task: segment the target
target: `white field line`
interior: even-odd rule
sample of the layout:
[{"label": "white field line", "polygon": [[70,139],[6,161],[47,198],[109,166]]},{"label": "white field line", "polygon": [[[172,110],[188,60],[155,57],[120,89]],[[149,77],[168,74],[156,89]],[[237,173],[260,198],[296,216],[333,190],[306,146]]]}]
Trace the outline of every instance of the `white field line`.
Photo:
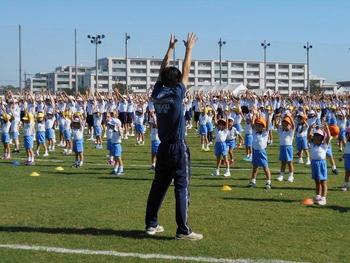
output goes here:
[{"label": "white field line", "polygon": [[30,245],[12,244],[0,244],[0,248],[9,249],[20,250],[39,251],[57,253],[68,254],[91,255],[97,255],[119,257],[129,257],[148,260],[153,259],[175,260],[184,261],[204,262],[217,263],[295,263],[297,262],[278,260],[264,260],[242,259],[229,259],[221,258],[205,257],[183,256],[178,256],[162,254],[150,254],[132,253],[103,250],[76,249],[42,246]]}]

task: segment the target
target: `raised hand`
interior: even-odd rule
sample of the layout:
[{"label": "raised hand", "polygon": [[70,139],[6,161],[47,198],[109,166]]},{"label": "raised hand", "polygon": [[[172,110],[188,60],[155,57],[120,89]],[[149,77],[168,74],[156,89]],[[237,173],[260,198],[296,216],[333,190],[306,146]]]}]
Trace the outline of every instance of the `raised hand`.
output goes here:
[{"label": "raised hand", "polygon": [[188,33],[186,42],[185,40],[183,40],[184,44],[187,49],[192,49],[198,39],[194,33],[192,32],[193,33]]},{"label": "raised hand", "polygon": [[174,49],[175,47],[175,43],[176,45],[177,40],[173,34],[171,34],[169,42],[169,47],[170,49]]}]

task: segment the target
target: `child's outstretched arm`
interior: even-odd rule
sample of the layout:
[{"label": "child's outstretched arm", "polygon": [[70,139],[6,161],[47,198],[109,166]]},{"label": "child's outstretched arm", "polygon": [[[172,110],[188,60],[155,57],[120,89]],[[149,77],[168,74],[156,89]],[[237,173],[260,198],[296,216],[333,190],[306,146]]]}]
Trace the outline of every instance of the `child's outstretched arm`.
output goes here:
[{"label": "child's outstretched arm", "polygon": [[329,144],[329,143],[331,136],[330,129],[329,131],[329,127],[326,122],[325,124],[324,122],[324,124],[323,128],[326,133],[325,143],[328,144]]}]

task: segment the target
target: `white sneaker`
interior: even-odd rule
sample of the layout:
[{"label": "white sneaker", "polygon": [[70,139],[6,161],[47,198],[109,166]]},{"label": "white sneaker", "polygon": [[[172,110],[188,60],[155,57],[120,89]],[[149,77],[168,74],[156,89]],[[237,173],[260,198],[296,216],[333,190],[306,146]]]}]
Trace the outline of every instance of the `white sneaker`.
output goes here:
[{"label": "white sneaker", "polygon": [[345,192],[349,190],[350,189],[346,186],[342,186],[341,190]]},{"label": "white sneaker", "polygon": [[38,157],[40,156],[39,152],[37,151],[36,150],[35,156]]},{"label": "white sneaker", "polygon": [[285,179],[284,178],[281,174],[280,176],[278,176],[276,180],[280,182],[281,182]]},{"label": "white sneaker", "polygon": [[205,149],[203,150],[207,152],[211,150],[210,149],[209,147],[205,147],[207,148],[203,148]]},{"label": "white sneaker", "polygon": [[220,173],[219,169],[214,169],[214,172],[213,170],[212,176],[219,176],[220,174]]},{"label": "white sneaker", "polygon": [[47,153],[46,151],[43,156],[44,157],[48,157],[49,155],[48,151]]},{"label": "white sneaker", "polygon": [[317,195],[313,198],[314,202],[318,202],[323,198],[319,195]]},{"label": "white sneaker", "polygon": [[302,158],[299,158],[298,160],[298,164],[303,164],[304,162]]},{"label": "white sneaker", "polygon": [[305,164],[308,165],[310,165],[311,164],[310,159],[308,159]]},{"label": "white sneaker", "polygon": [[198,234],[193,232],[187,235],[181,234],[176,234],[176,235],[175,239],[180,240],[189,240],[194,241],[203,239],[203,235],[202,234]]},{"label": "white sneaker", "polygon": [[326,203],[326,197],[321,197],[321,200],[320,200],[316,202],[317,204],[322,206],[326,205],[327,201]]},{"label": "white sneaker", "polygon": [[164,232],[164,227],[159,225],[156,227],[148,227],[146,230],[146,234],[150,235],[154,235],[158,233]]},{"label": "white sneaker", "polygon": [[229,170],[228,170],[224,173],[224,177],[230,177],[231,175]]},{"label": "white sneaker", "polygon": [[288,178],[288,182],[293,183],[294,181],[294,176],[289,176]]}]

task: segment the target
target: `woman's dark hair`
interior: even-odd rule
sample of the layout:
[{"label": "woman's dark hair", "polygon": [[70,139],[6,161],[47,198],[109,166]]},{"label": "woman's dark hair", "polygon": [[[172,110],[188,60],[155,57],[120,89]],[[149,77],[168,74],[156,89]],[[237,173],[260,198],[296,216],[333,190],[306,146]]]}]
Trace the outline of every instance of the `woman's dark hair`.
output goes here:
[{"label": "woman's dark hair", "polygon": [[164,87],[176,87],[181,80],[182,78],[182,74],[179,69],[178,69],[175,67],[167,67],[163,69],[161,73],[161,81]]}]

